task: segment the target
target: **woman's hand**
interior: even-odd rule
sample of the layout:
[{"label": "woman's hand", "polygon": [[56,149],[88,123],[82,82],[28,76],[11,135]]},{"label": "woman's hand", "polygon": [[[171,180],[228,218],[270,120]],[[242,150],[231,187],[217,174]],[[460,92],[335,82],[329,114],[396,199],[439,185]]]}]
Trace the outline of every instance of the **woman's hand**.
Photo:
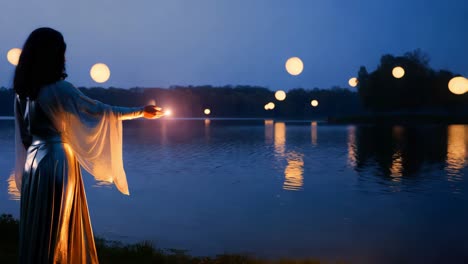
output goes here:
[{"label": "woman's hand", "polygon": [[154,119],[159,118],[165,115],[164,114],[164,113],[160,107],[156,107],[155,105],[148,105],[144,107],[144,117],[148,119]]}]

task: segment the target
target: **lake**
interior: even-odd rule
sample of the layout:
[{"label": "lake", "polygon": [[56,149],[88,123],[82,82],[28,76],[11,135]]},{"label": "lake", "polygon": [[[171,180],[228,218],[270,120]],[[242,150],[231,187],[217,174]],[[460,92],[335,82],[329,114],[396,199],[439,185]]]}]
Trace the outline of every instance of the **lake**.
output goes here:
[{"label": "lake", "polygon": [[[418,125],[412,126],[332,125],[320,122],[257,120],[168,120],[128,120],[124,127],[124,162],[130,189],[131,196],[121,195],[115,187],[96,182],[89,174],[83,174],[95,236],[128,242],[151,240],[157,247],[184,249],[195,255],[210,255],[222,253],[250,253],[262,257],[313,258],[327,260],[345,260],[361,263],[402,263],[411,262],[434,263],[462,263],[468,260],[468,185],[467,177],[468,125]],[[12,120],[0,120],[0,213],[12,213],[16,218],[19,214],[19,201],[9,176],[14,164],[14,125]]]}]

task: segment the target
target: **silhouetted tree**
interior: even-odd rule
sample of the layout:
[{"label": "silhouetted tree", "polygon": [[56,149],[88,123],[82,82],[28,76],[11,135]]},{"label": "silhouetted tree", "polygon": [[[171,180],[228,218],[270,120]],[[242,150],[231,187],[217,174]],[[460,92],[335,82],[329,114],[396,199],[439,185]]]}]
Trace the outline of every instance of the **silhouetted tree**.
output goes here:
[{"label": "silhouetted tree", "polygon": [[[397,57],[388,54],[381,56],[380,63],[374,72],[368,73],[365,67],[361,67],[358,73],[359,84],[358,85],[358,92],[362,100],[364,106],[368,109],[374,111],[433,112],[454,111],[452,110],[465,111],[467,107],[465,106],[468,99],[468,95],[454,95],[448,89],[448,81],[456,75],[448,71],[441,71],[437,72],[429,67],[429,55],[418,49],[414,51],[405,53],[403,56]],[[400,79],[393,77],[392,71],[395,66],[403,67],[405,71],[404,77]]]}]

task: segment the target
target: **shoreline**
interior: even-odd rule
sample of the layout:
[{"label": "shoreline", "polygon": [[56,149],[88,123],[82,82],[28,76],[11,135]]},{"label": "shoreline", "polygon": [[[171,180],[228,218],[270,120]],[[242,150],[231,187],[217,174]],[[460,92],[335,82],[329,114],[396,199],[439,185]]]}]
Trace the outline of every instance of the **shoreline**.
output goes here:
[{"label": "shoreline", "polygon": [[[135,243],[125,243],[118,241],[113,241],[98,237],[95,240],[99,261],[104,264],[107,263],[117,264],[124,263],[140,263],[183,264],[187,263],[198,264],[216,264],[231,263],[235,264],[239,263],[246,264],[292,264],[296,263],[305,264],[319,264],[321,261],[312,258],[306,259],[261,259],[248,254],[238,254],[224,253],[213,256],[191,256],[188,250],[174,249],[172,248],[164,249],[156,247],[152,242],[146,241]],[[18,260],[19,228],[19,221],[10,214],[1,214],[0,219],[0,257],[0,263],[16,263]]]}]

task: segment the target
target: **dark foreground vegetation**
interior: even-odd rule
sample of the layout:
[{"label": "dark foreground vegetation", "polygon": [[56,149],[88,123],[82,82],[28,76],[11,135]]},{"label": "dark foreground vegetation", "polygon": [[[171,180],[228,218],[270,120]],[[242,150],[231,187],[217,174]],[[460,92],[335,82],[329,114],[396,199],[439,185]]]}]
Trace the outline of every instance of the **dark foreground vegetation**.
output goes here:
[{"label": "dark foreground vegetation", "polygon": [[[133,244],[125,244],[118,242],[97,238],[96,243],[100,263],[111,263],[115,264],[126,263],[136,263],[143,264],[147,263],[170,264],[265,264],[269,263],[280,264],[316,264],[321,262],[316,260],[293,260],[289,259],[273,260],[266,260],[260,259],[246,255],[230,254],[219,255],[212,257],[195,257],[188,255],[186,250],[166,249],[159,249],[155,247],[149,242],[144,242]],[[19,222],[10,215],[2,214],[0,218],[0,263],[8,264],[11,263],[17,263],[18,255],[18,226]]]}]

